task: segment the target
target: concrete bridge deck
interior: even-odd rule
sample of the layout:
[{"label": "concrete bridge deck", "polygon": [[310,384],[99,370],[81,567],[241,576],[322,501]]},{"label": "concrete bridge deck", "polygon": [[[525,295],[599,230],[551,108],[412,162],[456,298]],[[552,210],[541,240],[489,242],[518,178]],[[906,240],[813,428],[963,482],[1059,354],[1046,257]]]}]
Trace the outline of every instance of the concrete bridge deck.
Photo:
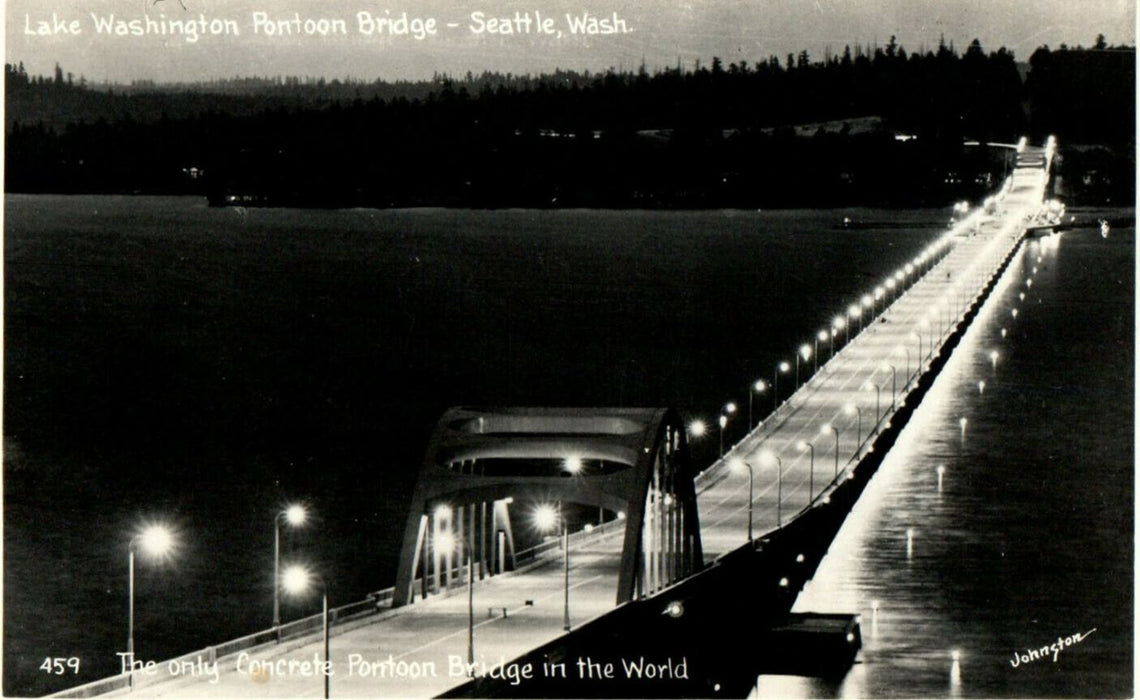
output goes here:
[{"label": "concrete bridge deck", "polygon": [[[828,486],[863,454],[868,437],[890,421],[892,403],[904,402],[909,387],[1023,235],[1027,217],[1039,211],[1047,177],[1044,166],[1019,168],[989,214],[979,211],[949,232],[949,252],[872,320],[867,313],[866,328],[847,340],[782,406],[697,479],[701,534],[707,561],[740,547],[748,540],[749,476],[733,466],[744,461],[754,469],[752,500],[755,538],[786,523],[814,500],[826,498]],[[433,696],[469,680],[460,664],[468,658],[469,599],[466,586],[456,585],[447,593],[331,629],[332,694],[338,697]],[[556,548],[544,559],[523,570],[477,582],[473,593],[475,661],[489,667],[517,657],[563,634],[563,572],[561,552]],[[136,675],[135,694],[151,697],[322,697],[325,680],[318,670],[306,673],[303,664],[322,658],[323,644],[319,634],[262,646],[218,659],[217,675],[148,678]],[[622,543],[620,528],[581,538],[571,546],[569,576],[571,617],[575,626],[613,610]]]}]

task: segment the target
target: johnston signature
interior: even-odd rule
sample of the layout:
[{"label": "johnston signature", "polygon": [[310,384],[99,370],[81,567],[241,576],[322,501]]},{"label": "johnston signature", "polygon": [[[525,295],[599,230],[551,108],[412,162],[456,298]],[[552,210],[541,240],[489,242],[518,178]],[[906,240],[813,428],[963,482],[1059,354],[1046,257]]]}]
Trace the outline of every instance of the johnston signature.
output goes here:
[{"label": "johnston signature", "polygon": [[1055,642],[1037,648],[1027,649],[1024,653],[1014,652],[1013,657],[1010,661],[1011,666],[1015,668],[1023,664],[1027,664],[1045,658],[1052,657],[1052,661],[1056,664],[1061,651],[1081,642],[1088,638],[1098,628],[1094,628],[1084,633],[1079,632],[1067,637],[1058,637]]}]

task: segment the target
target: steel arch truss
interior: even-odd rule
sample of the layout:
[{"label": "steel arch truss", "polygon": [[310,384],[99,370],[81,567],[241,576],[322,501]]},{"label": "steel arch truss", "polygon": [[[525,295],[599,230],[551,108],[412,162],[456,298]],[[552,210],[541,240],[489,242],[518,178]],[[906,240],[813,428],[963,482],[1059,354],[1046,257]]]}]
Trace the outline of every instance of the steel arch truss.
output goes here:
[{"label": "steel arch truss", "polygon": [[[595,506],[624,515],[624,534],[616,600],[618,604],[649,595],[701,569],[703,564],[696,498],[684,427],[673,409],[583,408],[512,408],[494,409],[454,408],[447,411],[436,426],[419,473],[405,529],[398,568],[393,606],[406,605],[414,599],[417,576],[425,595],[464,563],[477,568],[480,578],[512,568],[514,555],[510,503],[547,500]],[[567,460],[579,460],[592,465],[573,478],[551,464],[565,464]]]}]

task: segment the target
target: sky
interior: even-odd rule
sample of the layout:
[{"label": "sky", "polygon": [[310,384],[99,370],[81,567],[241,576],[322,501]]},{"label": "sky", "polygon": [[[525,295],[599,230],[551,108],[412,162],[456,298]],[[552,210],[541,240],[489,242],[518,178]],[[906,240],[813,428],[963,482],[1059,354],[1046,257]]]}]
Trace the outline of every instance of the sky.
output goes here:
[{"label": "sky", "polygon": [[[1135,44],[1136,0],[402,0],[134,0],[6,0],[6,61],[23,62],[32,74],[50,74],[57,61],[65,71],[97,81],[195,81],[222,77],[286,75],[390,80],[430,78],[436,71],[461,76],[468,71],[534,73],[560,68],[594,71],[636,67],[643,62],[651,69],[720,58],[726,63],[744,60],[752,62],[807,50],[813,59],[821,59],[827,50],[840,54],[845,44],[885,45],[893,34],[908,52],[937,46],[941,36],[961,50],[976,37],[987,51],[1005,46],[1025,61],[1039,45],[1091,45],[1102,32],[1111,44]],[[574,34],[567,15],[621,20],[612,34]],[[518,15],[525,23],[509,25],[529,32],[495,33],[491,19],[514,19]],[[114,33],[114,21],[124,21],[125,37]],[[313,30],[328,29],[329,34],[305,34],[305,19]],[[192,23],[196,36],[170,24]],[[113,29],[99,33],[97,20]]]}]

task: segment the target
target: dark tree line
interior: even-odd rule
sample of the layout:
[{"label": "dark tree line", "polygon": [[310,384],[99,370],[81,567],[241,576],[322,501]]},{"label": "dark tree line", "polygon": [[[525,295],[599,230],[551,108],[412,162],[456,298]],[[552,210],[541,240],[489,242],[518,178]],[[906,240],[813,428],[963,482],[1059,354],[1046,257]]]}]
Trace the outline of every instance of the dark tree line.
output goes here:
[{"label": "dark tree line", "polygon": [[[562,71],[544,76],[478,75],[402,84],[268,80],[249,84],[252,95],[212,94],[205,87],[123,91],[90,88],[57,70],[54,79],[29,78],[21,67],[8,66],[8,191],[199,193],[218,201],[308,205],[607,206],[794,206],[937,203],[982,192],[1009,166],[1001,152],[961,146],[964,140],[1010,142],[1026,132],[1038,140],[1053,132],[1063,144],[1101,143],[1118,187],[1132,150],[1134,49],[1103,45],[1087,50],[1036,51],[1024,82],[1013,55],[1004,49],[987,54],[976,40],[961,54],[944,44],[929,52],[909,54],[892,39],[884,48],[847,50],[814,63],[807,53],[754,63],[711,61],[710,65],[588,75]],[[24,121],[32,104],[55,118]]]}]

